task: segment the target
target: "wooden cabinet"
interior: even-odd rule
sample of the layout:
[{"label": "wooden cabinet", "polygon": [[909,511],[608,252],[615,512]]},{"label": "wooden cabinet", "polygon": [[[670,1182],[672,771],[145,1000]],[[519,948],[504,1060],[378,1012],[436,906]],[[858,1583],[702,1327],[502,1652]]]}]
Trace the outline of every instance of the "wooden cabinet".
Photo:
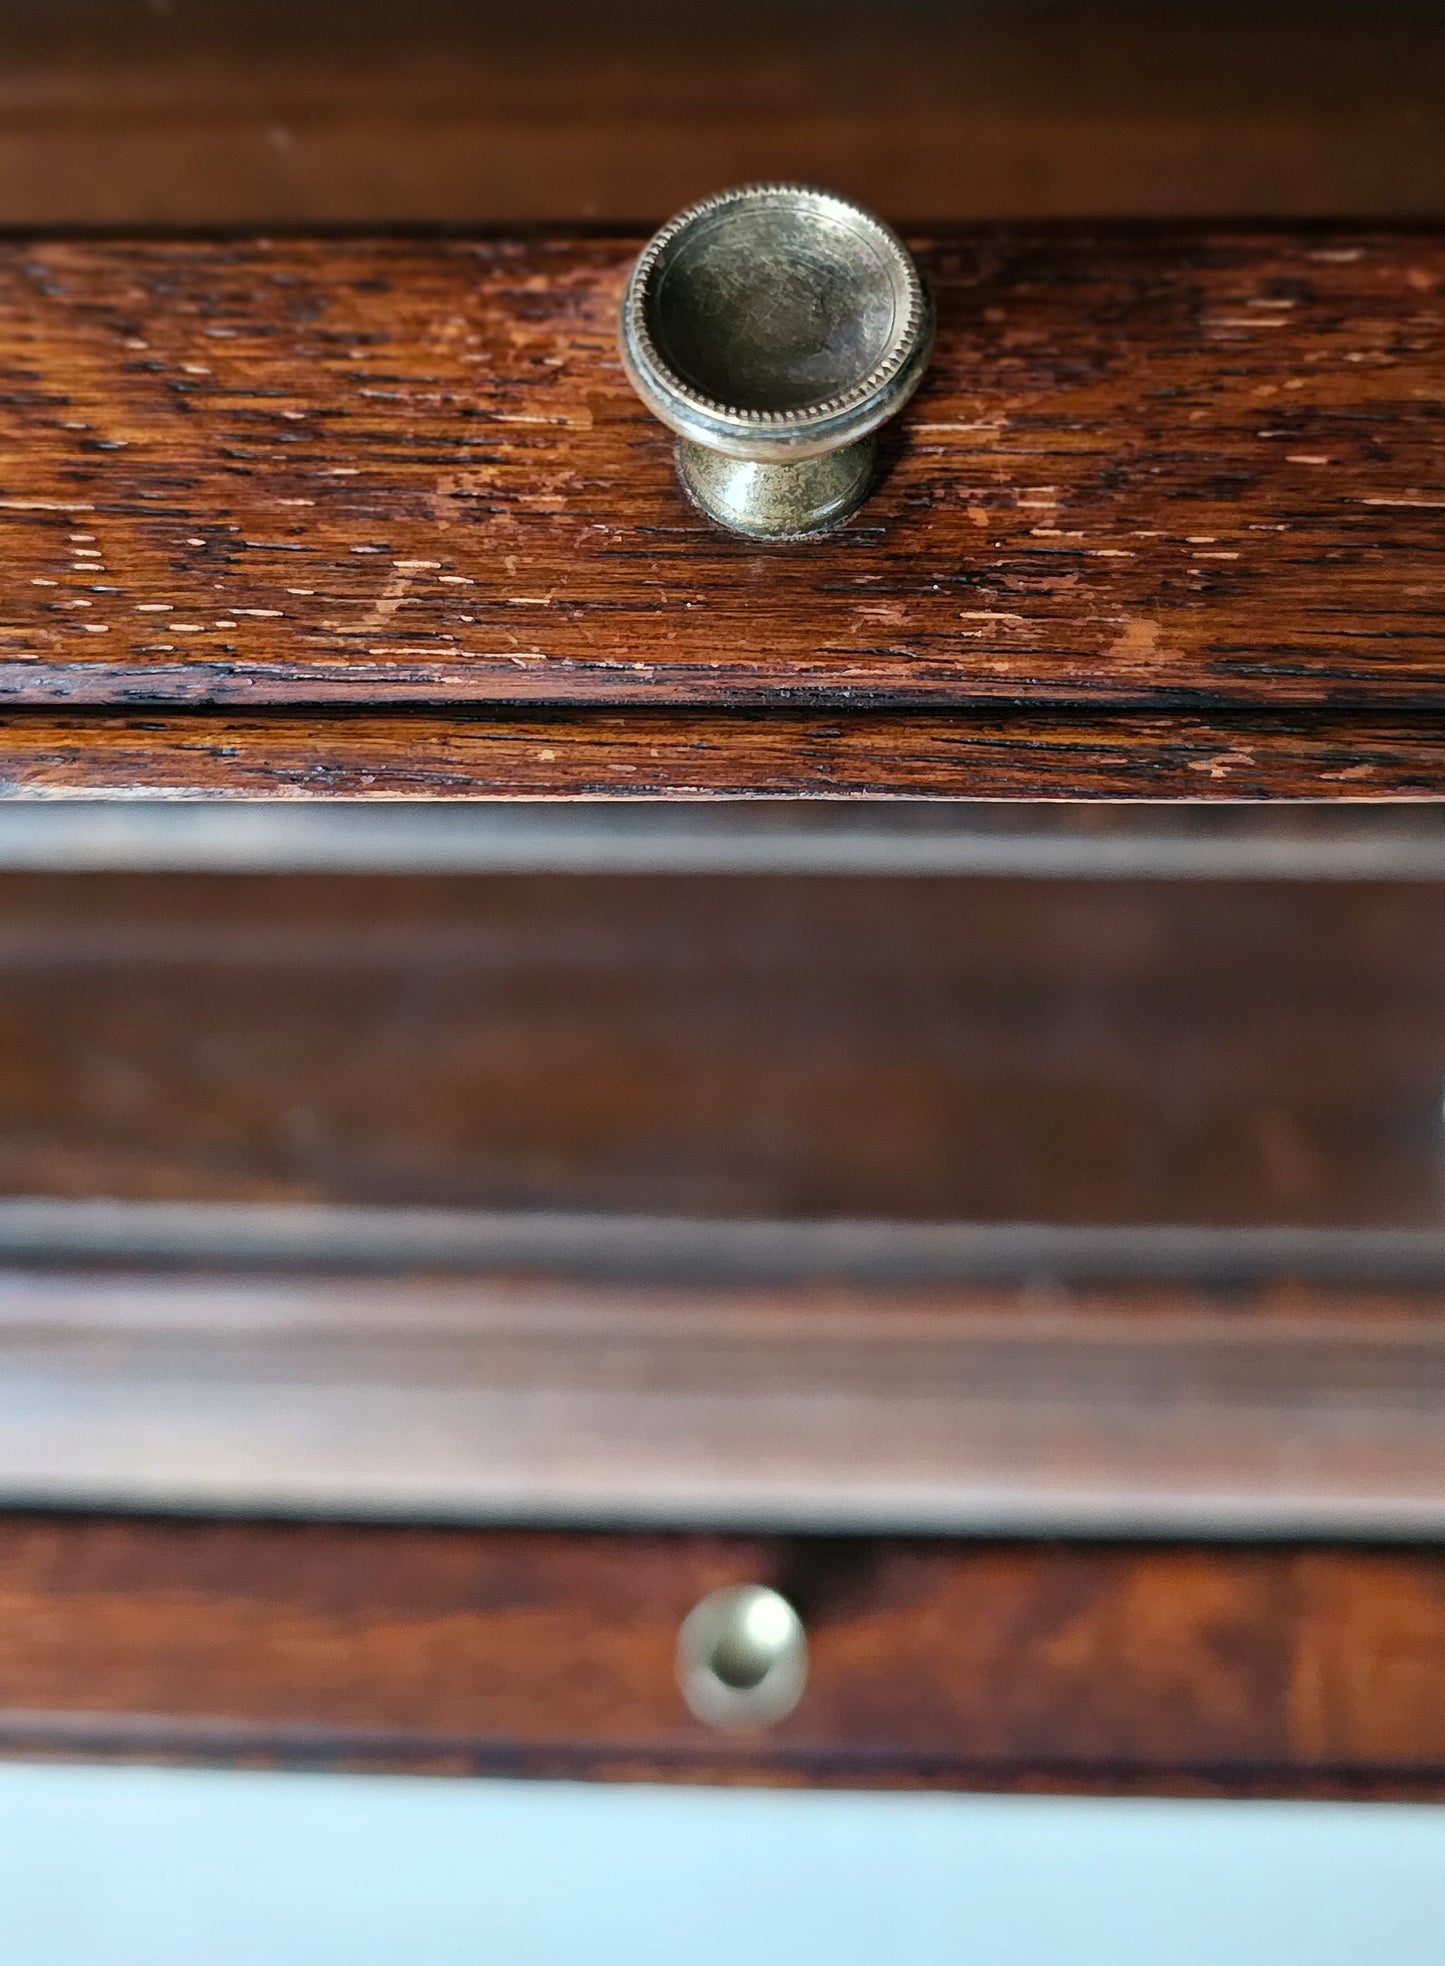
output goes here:
[{"label": "wooden cabinet", "polygon": [[[95,2],[0,25],[0,621],[0,851],[0,1745],[10,1751],[734,1781],[1410,1796],[1445,1793],[1445,1360],[1442,581],[1441,26],[1408,8],[1020,15],[793,5],[675,26],[650,9],[408,7],[123,9]],[[663,213],[737,178],[783,172],[831,181],[904,223],[938,304],[934,366],[885,444],[876,495],[835,535],[769,549],[714,531],[677,491],[666,439],[625,385],[614,337],[626,268]],[[811,1652],[803,1700],[770,1731],[708,1730],[677,1689],[676,1634],[699,1597],[752,1580],[796,1604]]]}]

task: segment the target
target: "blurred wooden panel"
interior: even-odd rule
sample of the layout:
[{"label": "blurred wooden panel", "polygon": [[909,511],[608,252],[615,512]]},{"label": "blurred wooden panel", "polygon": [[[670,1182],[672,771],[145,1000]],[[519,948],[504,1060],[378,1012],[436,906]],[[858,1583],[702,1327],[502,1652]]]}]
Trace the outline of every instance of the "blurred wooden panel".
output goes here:
[{"label": "blurred wooden panel", "polygon": [[1301,1284],[957,1287],[800,1285],[709,1288],[601,1280],[137,1273],[57,1268],[0,1277],[0,1504],[489,1523],[1000,1535],[1445,1540],[1445,1285],[1412,1293]]},{"label": "blurred wooden panel", "polygon": [[1437,5],[1401,0],[1149,5],[1132,0],[868,4],[866,0],[744,0],[682,16],[665,0],[487,1],[308,0],[11,0],[0,20],[0,219],[7,223],[257,224],[659,217],[699,194],[756,176],[818,178],[896,214],[922,219],[1107,214],[1436,215],[1445,203],[1445,16]]},{"label": "blurred wooden panel", "polygon": [[507,1210],[336,1202],[126,1199],[30,1195],[0,1197],[0,1261],[48,1276],[80,1265],[86,1275],[116,1271],[278,1279],[299,1273],[357,1278],[540,1278],[577,1283],[739,1290],[821,1284],[885,1288],[1001,1286],[1041,1292],[1040,1304],[1074,1287],[1177,1284],[1224,1292],[1276,1289],[1428,1292],[1445,1285],[1445,1227],[1259,1223],[1227,1224],[926,1220],[897,1216],[729,1216],[522,1208]]},{"label": "blurred wooden panel", "polygon": [[0,803],[0,871],[11,873],[769,875],[1258,881],[1445,881],[1445,804],[1389,802],[1279,803],[846,800],[806,797],[786,799],[564,801],[292,800],[11,799]]},{"label": "blurred wooden panel", "polygon": [[984,881],[754,878],[16,876],[0,877],[0,1188],[12,1194],[332,1202],[725,1216],[881,1216],[986,1221],[1438,1225],[1445,1160],[1445,891],[1434,884]]},{"label": "blurred wooden panel", "polygon": [[[15,1751],[511,1774],[1261,1794],[1445,1794],[1445,1565],[1436,1553],[1119,1547],[583,1535],[9,1516],[0,1520],[0,1746]],[[802,1705],[768,1736],[713,1734],[687,1715],[672,1678],[679,1621],[707,1589],[754,1578],[785,1589],[808,1622],[813,1667]]]}]

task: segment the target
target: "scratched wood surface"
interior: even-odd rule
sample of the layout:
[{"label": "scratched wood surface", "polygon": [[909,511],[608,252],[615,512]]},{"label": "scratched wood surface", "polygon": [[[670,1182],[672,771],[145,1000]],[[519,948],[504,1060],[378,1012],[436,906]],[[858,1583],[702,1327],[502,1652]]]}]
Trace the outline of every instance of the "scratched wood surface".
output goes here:
[{"label": "scratched wood surface", "polygon": [[1406,709],[1442,708],[1444,240],[1438,232],[1079,230],[982,232],[921,245],[938,303],[941,338],[929,382],[889,444],[881,490],[834,539],[764,550],[713,531],[676,491],[666,439],[626,388],[614,356],[614,307],[637,239],[563,234],[488,240],[8,241],[0,252],[0,694],[9,705],[641,704],[954,707],[973,705]]},{"label": "scratched wood surface", "polygon": [[[9,1751],[301,1765],[419,1767],[440,1772],[949,1786],[1322,1794],[1445,1795],[1445,1564],[1436,1552],[1174,1548],[532,1533],[9,1515],[0,1518],[0,1746]],[[809,1625],[810,1683],[798,1710],[769,1735],[712,1734],[685,1711],[672,1676],[677,1625],[703,1591],[752,1578],[788,1590]]]},{"label": "scratched wood surface", "polygon": [[846,714],[766,710],[551,709],[506,712],[397,708],[380,711],[285,711],[0,712],[0,797],[50,798],[367,799],[705,799],[738,795],[877,799],[919,797],[1018,800],[1302,801],[1436,800],[1445,786],[1445,716],[1423,710],[1386,716],[1329,712],[1193,714],[995,710],[970,714],[848,710]]}]

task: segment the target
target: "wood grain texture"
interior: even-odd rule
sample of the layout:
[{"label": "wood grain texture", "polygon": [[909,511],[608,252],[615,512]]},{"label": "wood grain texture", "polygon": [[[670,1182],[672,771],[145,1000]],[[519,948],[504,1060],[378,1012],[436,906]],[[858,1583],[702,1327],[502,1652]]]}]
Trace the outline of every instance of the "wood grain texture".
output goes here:
[{"label": "wood grain texture", "polygon": [[[455,1772],[802,1782],[1310,1794],[1445,1794],[1445,1566],[1435,1553],[822,1541],[449,1531],[10,1516],[0,1520],[0,1744],[7,1750],[298,1765],[416,1767]],[[769,1736],[712,1734],[686,1714],[672,1680],[677,1623],[704,1590],[747,1578],[773,1582],[791,1594],[809,1623],[813,1672],[801,1707]]]},{"label": "wood grain texture", "polygon": [[682,36],[668,0],[413,1],[403,10],[379,0],[183,0],[8,1],[0,17],[0,223],[23,224],[514,222],[658,216],[722,185],[779,174],[832,184],[881,208],[925,219],[1099,213],[1436,216],[1445,202],[1445,21],[1418,0],[1267,0],[1269,4],[1038,0],[1026,8],[982,0],[965,7],[901,0],[883,10],[864,0],[736,0],[725,10],[695,9]]},{"label": "wood grain texture", "polygon": [[1445,721],[1432,711],[1384,716],[1300,711],[1286,715],[996,711],[957,715],[840,709],[827,716],[794,711],[598,711],[490,714],[485,711],[286,712],[0,713],[0,798],[305,799],[710,799],[749,795],[849,799],[1153,800],[1202,802],[1439,800],[1445,784]]},{"label": "wood grain texture", "polygon": [[0,498],[4,559],[0,693],[9,705],[543,704],[1150,706],[1171,711],[1441,708],[1442,315],[1445,245],[1437,232],[1088,230],[983,232],[919,244],[941,321],[932,374],[893,441],[879,492],[835,538],[764,550],[712,530],[680,497],[665,439],[622,382],[613,345],[617,296],[638,240],[558,235],[485,240],[9,241],[0,251]]},{"label": "wood grain texture", "polygon": [[1438,1224],[1445,1070],[1445,891],[1439,884],[978,881],[757,877],[98,876],[0,877],[0,1187],[17,1194],[746,1216],[1127,1223]]}]

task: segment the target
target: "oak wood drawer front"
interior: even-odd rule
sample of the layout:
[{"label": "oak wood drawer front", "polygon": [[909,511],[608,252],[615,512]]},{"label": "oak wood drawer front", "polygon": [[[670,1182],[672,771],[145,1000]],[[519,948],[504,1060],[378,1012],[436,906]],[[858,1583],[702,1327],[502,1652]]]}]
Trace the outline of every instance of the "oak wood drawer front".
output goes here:
[{"label": "oak wood drawer front", "polygon": [[1445,275],[1438,230],[1090,227],[944,232],[916,243],[938,304],[938,347],[923,391],[887,438],[884,480],[862,513],[831,537],[762,550],[708,526],[674,485],[668,444],[623,382],[615,351],[616,302],[638,239],[581,232],[464,239],[13,239],[0,244],[0,536],[0,677],[9,791],[456,796],[820,791],[1053,797],[1436,797],[1441,790],[1440,322],[1430,297]]}]

